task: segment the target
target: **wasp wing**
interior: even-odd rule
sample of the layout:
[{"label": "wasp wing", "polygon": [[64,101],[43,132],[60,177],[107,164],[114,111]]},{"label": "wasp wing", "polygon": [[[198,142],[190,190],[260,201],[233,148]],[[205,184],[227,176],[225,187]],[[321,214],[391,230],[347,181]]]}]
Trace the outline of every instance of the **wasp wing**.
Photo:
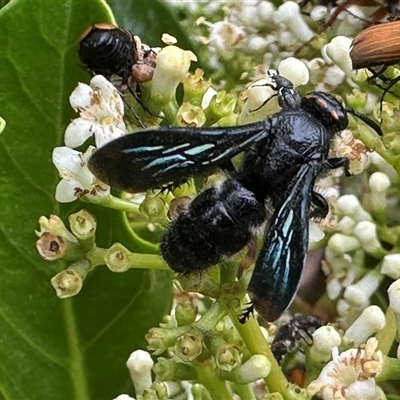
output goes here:
[{"label": "wasp wing", "polygon": [[122,189],[129,192],[139,192],[165,185],[184,181],[193,175],[200,174],[208,175],[212,173],[237,154],[263,139],[267,136],[271,122],[267,120],[236,127],[212,128],[199,128],[165,127],[153,130],[147,130],[121,137],[110,142],[97,150],[89,160],[89,169],[97,178],[113,187]]},{"label": "wasp wing", "polygon": [[316,163],[310,163],[302,166],[292,181],[286,193],[286,198],[282,206],[276,210],[272,218],[273,223],[266,237],[255,267],[248,289],[255,308],[267,321],[275,321],[291,303],[297,291],[303,268],[308,245],[308,239],[310,204],[310,199],[314,181],[320,169]]}]

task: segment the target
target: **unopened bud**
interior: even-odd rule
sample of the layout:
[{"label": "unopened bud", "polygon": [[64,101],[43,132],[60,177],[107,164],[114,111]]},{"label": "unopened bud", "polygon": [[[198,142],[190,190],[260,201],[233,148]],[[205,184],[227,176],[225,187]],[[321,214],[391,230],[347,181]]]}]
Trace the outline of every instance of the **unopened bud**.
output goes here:
[{"label": "unopened bud", "polygon": [[248,383],[253,382],[259,379],[265,378],[269,373],[271,369],[271,363],[264,355],[256,354],[251,357],[243,364],[239,368],[238,375],[239,383]]},{"label": "unopened bud", "polygon": [[381,273],[386,275],[393,279],[397,279],[400,278],[400,253],[395,253],[397,254],[389,254],[384,257],[382,262],[381,269]]},{"label": "unopened bud", "polygon": [[372,255],[378,258],[382,258],[387,252],[382,246],[378,238],[377,233],[376,225],[374,223],[367,221],[360,221],[354,229],[354,234],[360,243],[363,248],[367,253]]},{"label": "unopened bud", "polygon": [[300,60],[293,57],[288,57],[280,62],[278,68],[279,74],[283,76],[291,81],[295,87],[308,83],[309,79],[309,71],[305,64]]},{"label": "unopened bud", "polygon": [[349,215],[353,220],[357,222],[364,221],[371,221],[372,219],[370,215],[364,210],[359,201],[357,197],[353,195],[344,195],[339,197],[337,201],[337,205],[338,213],[342,215]]},{"label": "unopened bud", "polygon": [[384,313],[379,307],[375,306],[369,306],[363,311],[359,317],[346,331],[344,335],[345,338],[353,342],[355,347],[361,344],[366,342],[368,338],[374,334],[375,332],[384,328],[386,322]]},{"label": "unopened bud", "polygon": [[313,334],[313,342],[309,352],[310,358],[314,361],[322,363],[328,361],[331,357],[333,348],[339,346],[341,342],[341,338],[339,333],[333,327],[329,326],[322,326],[316,330]]},{"label": "unopened bud", "polygon": [[369,298],[375,293],[384,277],[376,271],[371,271],[362,278],[355,284],[349,285],[346,289],[344,293],[344,299],[349,303],[355,306],[366,307],[369,303]]},{"label": "unopened bud", "polygon": [[145,390],[150,388],[152,384],[151,370],[154,363],[149,353],[145,351],[141,350],[136,350],[130,355],[126,364],[129,370],[131,378],[135,388],[136,395],[142,395]]},{"label": "unopened bud", "polygon": [[397,339],[399,342],[400,338],[400,279],[397,279],[396,281],[391,284],[388,290],[389,304],[393,311],[395,315],[397,327]]}]

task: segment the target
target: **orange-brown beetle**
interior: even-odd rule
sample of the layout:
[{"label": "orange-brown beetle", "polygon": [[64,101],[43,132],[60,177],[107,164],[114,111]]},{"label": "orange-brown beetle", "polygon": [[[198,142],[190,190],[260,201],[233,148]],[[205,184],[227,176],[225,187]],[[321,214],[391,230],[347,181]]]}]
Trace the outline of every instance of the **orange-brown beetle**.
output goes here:
[{"label": "orange-brown beetle", "polygon": [[372,26],[362,31],[354,38],[350,55],[354,69],[375,67],[381,65],[385,67],[392,65],[400,61],[400,20]]}]

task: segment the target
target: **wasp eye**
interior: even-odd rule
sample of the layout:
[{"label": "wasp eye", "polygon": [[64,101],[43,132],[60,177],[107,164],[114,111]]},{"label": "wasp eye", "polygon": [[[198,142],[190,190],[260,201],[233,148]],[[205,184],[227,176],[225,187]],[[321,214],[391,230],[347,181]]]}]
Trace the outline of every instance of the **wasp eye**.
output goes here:
[{"label": "wasp eye", "polygon": [[340,102],[336,98],[329,94],[324,92],[313,92],[306,95],[302,100],[302,108],[323,123],[330,131],[339,132],[345,129],[348,125],[348,121],[347,112]]}]

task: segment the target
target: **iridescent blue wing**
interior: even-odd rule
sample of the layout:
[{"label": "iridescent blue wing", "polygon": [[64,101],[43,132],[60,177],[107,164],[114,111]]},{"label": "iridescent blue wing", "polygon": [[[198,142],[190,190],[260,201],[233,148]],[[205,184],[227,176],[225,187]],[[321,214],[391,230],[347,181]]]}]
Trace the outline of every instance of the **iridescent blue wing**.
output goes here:
[{"label": "iridescent blue wing", "polygon": [[89,169],[96,177],[113,187],[122,189],[129,192],[139,192],[154,188],[159,188],[166,185],[183,181],[193,175],[200,174],[208,175],[214,172],[237,154],[263,139],[267,136],[271,123],[268,119],[263,121],[236,127],[212,128],[199,128],[165,127],[153,130],[146,130],[121,137],[110,142],[96,151],[89,161]]},{"label": "iridescent blue wing", "polygon": [[302,166],[292,181],[286,193],[286,198],[282,206],[276,210],[271,220],[272,225],[266,237],[255,266],[248,290],[255,309],[268,321],[274,321],[282,314],[291,303],[297,291],[302,272],[308,245],[308,238],[310,207],[310,199],[315,178],[321,167],[314,163],[310,163]]}]

